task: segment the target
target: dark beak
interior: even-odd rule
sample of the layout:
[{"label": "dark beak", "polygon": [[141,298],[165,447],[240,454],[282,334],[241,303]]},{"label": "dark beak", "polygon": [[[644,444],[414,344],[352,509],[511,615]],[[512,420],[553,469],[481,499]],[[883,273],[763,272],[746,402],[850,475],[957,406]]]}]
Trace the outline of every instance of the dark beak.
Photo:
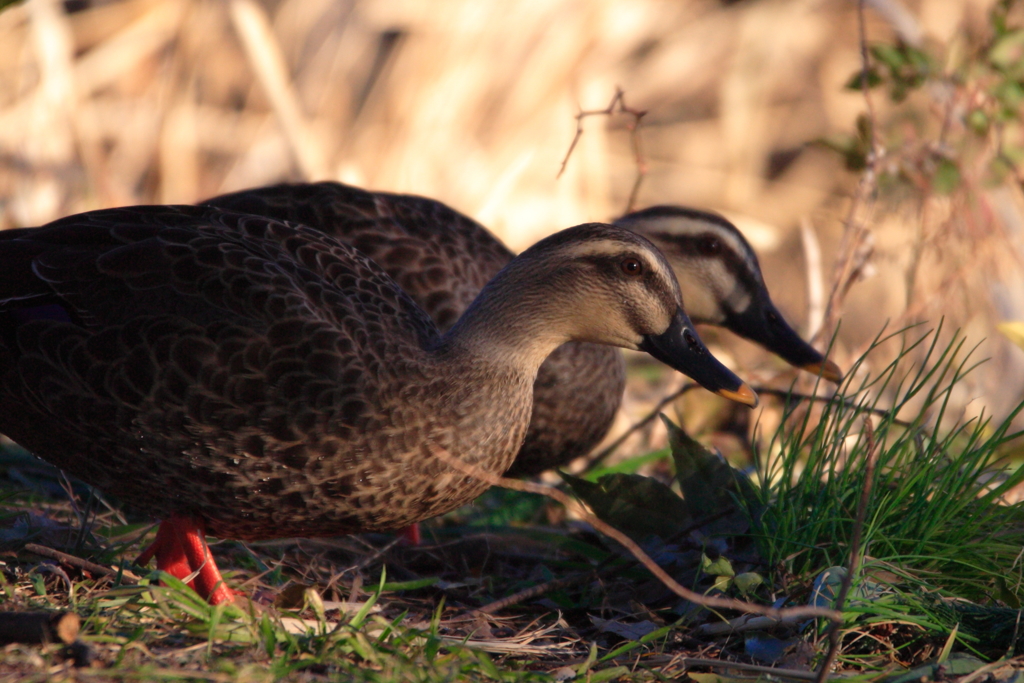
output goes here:
[{"label": "dark beak", "polygon": [[753,407],[758,404],[758,398],[755,392],[726,367],[713,357],[697,334],[693,324],[681,307],[676,313],[668,329],[662,334],[645,336],[639,348],[658,360],[690,377],[705,388],[721,396]]},{"label": "dark beak", "polygon": [[801,338],[789,325],[772,303],[771,301],[752,304],[744,313],[731,315],[725,322],[726,327],[736,333],[760,345],[779,356],[794,366],[820,376],[829,381],[839,383],[843,378],[843,373],[835,363],[824,358],[822,354]]}]

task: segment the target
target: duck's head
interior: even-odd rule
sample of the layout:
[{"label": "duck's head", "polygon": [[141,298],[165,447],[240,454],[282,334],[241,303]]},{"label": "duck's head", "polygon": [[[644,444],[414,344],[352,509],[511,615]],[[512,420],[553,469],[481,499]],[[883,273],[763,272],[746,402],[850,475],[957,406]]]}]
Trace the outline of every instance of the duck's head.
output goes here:
[{"label": "duck's head", "polygon": [[754,251],[736,227],[722,216],[677,206],[656,206],[623,216],[614,223],[649,238],[663,253],[674,269],[690,316],[696,322],[722,326],[764,347],[795,366],[839,383],[843,376],[838,366],[804,341],[785,320],[770,298]]},{"label": "duck's head", "polygon": [[593,342],[643,351],[692,378],[706,388],[725,397],[753,406],[757,404],[756,394],[711,354],[702,342],[685,310],[678,282],[668,261],[649,240],[629,230],[605,224],[585,224],[559,232],[539,242],[521,254],[506,268],[540,284],[529,294],[520,293],[537,326],[557,331],[559,343],[566,340]]}]

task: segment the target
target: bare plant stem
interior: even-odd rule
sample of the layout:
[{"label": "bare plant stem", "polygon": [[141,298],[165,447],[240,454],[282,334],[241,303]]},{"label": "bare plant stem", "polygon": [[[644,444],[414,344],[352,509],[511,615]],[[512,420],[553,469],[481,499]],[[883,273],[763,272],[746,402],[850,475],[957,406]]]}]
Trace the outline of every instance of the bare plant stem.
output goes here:
[{"label": "bare plant stem", "polygon": [[[809,606],[778,609],[731,598],[701,595],[682,586],[651,559],[632,539],[584,509],[581,513],[588,524],[625,547],[646,568],[668,588],[678,596],[701,606],[720,609],[731,609],[747,613],[760,614],[774,618],[821,617],[836,620],[841,616],[839,611]],[[431,452],[452,468],[491,485],[544,496],[568,506],[574,502],[567,494],[555,488],[530,482],[500,477],[469,463],[463,462],[435,444],[430,444]]]},{"label": "bare plant stem", "polygon": [[[620,558],[616,556],[610,556],[588,571],[582,571],[567,577],[547,582],[525,589],[503,599],[490,603],[474,611],[488,614],[492,614],[507,607],[539,596],[560,588],[571,586],[588,580],[592,577],[607,578],[634,566],[636,562],[629,562],[612,567],[608,566]],[[724,517],[735,513],[736,509],[730,506],[714,515],[705,518],[678,531],[665,540],[666,544],[677,540],[693,531]]]},{"label": "bare plant stem", "polygon": [[832,335],[847,295],[853,284],[860,279],[873,251],[872,239],[867,224],[870,219],[874,203],[873,197],[877,186],[878,166],[884,152],[877,138],[877,122],[869,86],[870,62],[865,30],[864,0],[858,2],[858,22],[861,59],[861,86],[867,111],[870,146],[867,156],[865,170],[861,176],[847,215],[833,278],[832,288],[826,308],[822,327],[817,332],[811,342],[818,342]]},{"label": "bare plant stem", "polygon": [[[864,432],[868,447],[865,458],[864,483],[858,503],[851,541],[847,571],[835,602],[836,611],[841,612],[854,578],[859,569],[860,559],[860,544],[868,503],[870,499],[877,456],[877,444],[869,416],[864,416]],[[839,649],[842,623],[841,619],[835,619],[829,628],[829,648],[818,672],[816,683],[825,682],[838,654]]]},{"label": "bare plant stem", "polygon": [[[652,411],[639,421],[635,423],[624,433],[608,446],[592,458],[582,473],[590,472],[599,465],[625,442],[627,438],[650,423],[661,413],[662,409],[685,393],[700,386],[693,383],[688,383],[659,402]],[[794,399],[803,401],[824,402],[834,400],[834,396],[810,394],[756,385],[752,385],[752,389],[759,395],[773,396],[783,399]],[[848,408],[862,410],[869,413],[883,417],[888,417],[891,412],[885,409],[866,406],[860,406],[851,401],[843,400],[842,405]],[[893,424],[909,427],[911,423],[893,418]]]},{"label": "bare plant stem", "polygon": [[[25,550],[98,575],[112,578],[117,576],[118,571],[48,547],[32,543],[25,544]],[[130,572],[124,571],[121,574],[121,583],[128,585],[134,585],[138,583],[139,578]]]},{"label": "bare plant stem", "polygon": [[616,88],[616,93],[607,108],[599,110],[581,110],[576,116],[576,129],[574,137],[562,162],[556,178],[560,178],[565,172],[568,162],[584,132],[583,125],[583,119],[592,116],[612,116],[616,114],[629,114],[633,119],[628,126],[630,133],[630,140],[637,170],[637,174],[629,195],[625,212],[628,213],[634,210],[640,187],[647,173],[647,165],[642,150],[640,135],[640,130],[642,119],[648,112],[627,107],[624,99],[624,91],[620,88]]},{"label": "bare plant stem", "polygon": [[663,408],[687,392],[700,386],[692,382],[685,384],[679,389],[661,400],[650,413],[638,422],[634,424],[624,433],[590,460],[583,473],[593,470],[624,443],[631,435],[651,422],[658,416]]}]

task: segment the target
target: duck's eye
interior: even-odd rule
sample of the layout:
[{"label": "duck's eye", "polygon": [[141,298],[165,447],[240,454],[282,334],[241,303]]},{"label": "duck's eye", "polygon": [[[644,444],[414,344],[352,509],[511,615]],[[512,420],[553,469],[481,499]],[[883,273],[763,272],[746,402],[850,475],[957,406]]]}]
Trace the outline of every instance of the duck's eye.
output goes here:
[{"label": "duck's eye", "polygon": [[635,258],[626,258],[621,263],[621,268],[624,273],[631,276],[637,276],[643,273],[643,267],[641,261]]},{"label": "duck's eye", "polygon": [[714,255],[719,253],[721,249],[720,241],[714,237],[709,236],[702,239],[700,243],[700,251],[707,255]]}]

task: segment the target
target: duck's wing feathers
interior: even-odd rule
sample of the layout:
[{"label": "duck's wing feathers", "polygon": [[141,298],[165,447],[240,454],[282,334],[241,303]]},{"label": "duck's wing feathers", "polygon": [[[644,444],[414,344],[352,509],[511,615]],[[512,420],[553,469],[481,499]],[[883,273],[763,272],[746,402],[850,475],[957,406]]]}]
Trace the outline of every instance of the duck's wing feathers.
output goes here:
[{"label": "duck's wing feathers", "polygon": [[[379,376],[408,369],[387,367],[387,359],[400,357],[414,365],[424,346],[437,338],[436,328],[390,278],[361,253],[319,233],[267,219],[196,207],[136,207],[95,212],[65,219],[39,229],[0,233],[0,431],[85,479],[118,493],[117,478],[162,461],[159,456],[138,459],[149,464],[135,465],[126,454],[147,449],[156,454],[188,453],[190,432],[208,447],[223,440],[218,452],[261,455],[265,447],[273,450],[269,461],[289,459],[288,444],[308,443],[330,423],[335,437],[346,429],[358,430],[381,387]],[[247,433],[271,437],[247,442]],[[66,452],[87,447],[94,455]],[[313,457],[300,448],[295,457]]]},{"label": "duck's wing feathers", "polygon": [[210,199],[205,204],[243,213],[270,217],[311,226],[352,245],[375,261],[445,330],[451,326],[489,280],[512,259],[513,253],[479,223],[437,201],[417,196],[372,192],[332,182],[312,184],[280,185],[243,191]]},{"label": "duck's wing feathers", "polygon": [[116,324],[143,314],[176,315],[201,325],[213,320],[239,322],[263,331],[287,318],[327,321],[336,324],[373,320],[391,327],[388,334],[422,343],[437,335],[433,325],[402,289],[365,254],[318,231],[262,217],[242,215],[205,207],[177,206],[142,206],[97,211],[62,219],[41,228],[0,231],[0,308],[23,308],[41,300],[60,304],[89,327]]}]

